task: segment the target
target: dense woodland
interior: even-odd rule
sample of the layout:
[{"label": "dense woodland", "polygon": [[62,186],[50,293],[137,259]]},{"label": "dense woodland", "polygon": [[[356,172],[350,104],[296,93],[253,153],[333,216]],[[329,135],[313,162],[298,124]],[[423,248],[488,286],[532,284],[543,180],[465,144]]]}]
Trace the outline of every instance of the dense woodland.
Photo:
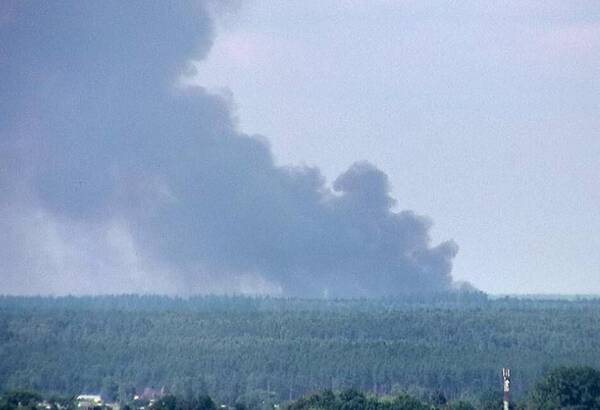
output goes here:
[{"label": "dense woodland", "polygon": [[171,298],[160,296],[73,297],[58,298],[36,297],[0,297],[0,391],[27,388],[46,394],[100,393],[109,400],[123,400],[144,387],[163,387],[180,398],[204,393],[223,403],[293,401],[313,391],[354,389],[380,397],[407,394],[421,399],[438,393],[450,402],[479,399],[487,395],[496,398],[501,390],[501,368],[512,368],[512,391],[516,400],[523,398],[549,369],[562,365],[588,365],[600,368],[600,300],[541,300],[506,298],[492,300],[481,294],[457,293],[408,299],[354,300],[312,300],[236,297],[215,297]]}]

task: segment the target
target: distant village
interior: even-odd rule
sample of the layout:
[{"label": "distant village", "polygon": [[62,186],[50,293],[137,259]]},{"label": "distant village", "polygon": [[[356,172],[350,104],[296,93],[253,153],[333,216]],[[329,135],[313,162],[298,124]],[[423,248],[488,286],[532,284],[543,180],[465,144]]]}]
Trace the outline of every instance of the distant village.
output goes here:
[{"label": "distant village", "polygon": [[[103,399],[102,395],[98,394],[81,394],[75,397],[68,403],[64,401],[54,401],[44,400],[36,403],[36,408],[50,410],[66,410],[75,408],[83,410],[99,410],[103,409],[120,410],[129,408],[139,410],[145,410],[151,407],[160,399],[170,394],[167,388],[164,387],[157,389],[150,387],[145,387],[139,394],[135,394],[126,405],[118,401],[107,401]],[[229,406],[224,405],[218,406],[224,409]],[[25,407],[23,403],[19,403],[19,406]]]},{"label": "distant village", "polygon": [[[132,406],[137,409],[142,410],[152,406],[159,399],[169,394],[169,390],[164,387],[157,389],[149,387],[145,387],[140,394],[134,395],[132,399]],[[101,395],[83,394],[76,397],[75,401],[78,408],[84,410],[93,410],[99,408],[109,408],[115,410],[120,410],[123,406],[118,402],[104,402]]]}]

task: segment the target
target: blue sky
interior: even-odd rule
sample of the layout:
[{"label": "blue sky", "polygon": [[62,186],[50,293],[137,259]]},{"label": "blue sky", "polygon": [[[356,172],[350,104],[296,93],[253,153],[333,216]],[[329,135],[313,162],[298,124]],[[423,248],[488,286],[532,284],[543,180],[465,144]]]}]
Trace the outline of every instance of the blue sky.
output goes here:
[{"label": "blue sky", "polygon": [[596,1],[547,1],[493,2],[351,1],[243,2],[237,11],[218,18],[217,36],[208,58],[197,65],[196,82],[226,95],[231,94],[240,126],[245,132],[267,135],[278,163],[318,165],[330,181],[356,159],[366,159],[388,173],[398,209],[412,209],[433,219],[433,240],[454,239],[461,248],[454,261],[453,275],[494,293],[600,293],[600,179],[600,4]]}]

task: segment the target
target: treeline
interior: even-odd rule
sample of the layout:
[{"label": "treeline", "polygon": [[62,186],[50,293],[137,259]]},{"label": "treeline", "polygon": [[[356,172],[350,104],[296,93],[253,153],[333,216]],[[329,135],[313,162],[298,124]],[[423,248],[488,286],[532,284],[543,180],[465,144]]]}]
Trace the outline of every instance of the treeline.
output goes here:
[{"label": "treeline", "polygon": [[[278,409],[293,410],[482,410],[501,409],[503,405],[501,394],[485,394],[476,399],[463,399],[450,401],[440,392],[431,393],[427,396],[415,397],[405,393],[381,396],[352,389],[346,389],[336,392],[326,390],[313,393],[296,400],[280,403],[273,400],[273,396],[247,397],[230,404],[217,404],[210,396],[202,394],[183,397],[170,394],[151,401],[130,398],[119,403],[97,404],[90,407],[83,406],[92,410],[215,410],[219,409],[236,410],[274,410]],[[549,372],[542,380],[538,381],[531,391],[523,398],[509,403],[510,410],[546,410],[567,409],[600,410],[600,372],[590,367],[562,367]],[[83,404],[74,397],[69,398],[53,396],[44,399],[39,393],[24,391],[9,391],[0,396],[0,410],[72,410],[81,409]]]},{"label": "treeline", "polygon": [[[468,399],[449,401],[439,391],[424,398],[418,398],[405,394],[400,394],[392,396],[376,396],[367,394],[351,389],[336,394],[329,390],[309,395],[287,405],[287,410],[420,410],[486,410],[501,409],[503,405],[502,394],[483,394],[477,399]],[[561,409],[600,410],[600,372],[590,367],[561,367],[551,371],[533,387],[529,393],[519,400],[509,402],[510,410],[556,410]]]},{"label": "treeline", "polygon": [[457,293],[397,300],[312,300],[235,297],[170,298],[159,296],[34,298],[0,297],[0,391],[25,387],[44,393],[101,393],[112,401],[146,387],[165,388],[176,396],[187,397],[192,392],[207,394],[219,402],[232,403],[245,398],[258,397],[279,402],[297,399],[308,392],[328,389],[334,391],[351,388],[381,396],[405,392],[419,398],[423,392],[440,391],[448,401],[480,396],[484,391],[497,391],[501,386],[501,368],[512,368],[514,397],[520,398],[547,369],[562,365],[600,365],[600,303],[596,300],[555,301],[510,299],[490,300],[485,295]]},{"label": "treeline", "polygon": [[[457,291],[440,293],[405,295],[401,298],[326,299],[309,299],[262,296],[218,295],[202,295],[186,297],[173,297],[161,295],[141,295],[137,294],[125,295],[73,296],[56,297],[48,296],[24,297],[20,296],[0,295],[0,309],[82,309],[98,311],[107,310],[140,311],[192,311],[196,312],[209,311],[315,311],[338,311],[342,310],[365,311],[425,306],[459,306],[483,305],[489,302],[488,295],[478,291]],[[582,299],[578,301],[588,304],[595,303],[600,304],[600,299]],[[537,303],[551,304],[563,302],[557,300],[542,300]],[[512,304],[517,303],[518,299],[503,298],[502,300],[510,300]],[[523,300],[528,304],[532,300]]]}]

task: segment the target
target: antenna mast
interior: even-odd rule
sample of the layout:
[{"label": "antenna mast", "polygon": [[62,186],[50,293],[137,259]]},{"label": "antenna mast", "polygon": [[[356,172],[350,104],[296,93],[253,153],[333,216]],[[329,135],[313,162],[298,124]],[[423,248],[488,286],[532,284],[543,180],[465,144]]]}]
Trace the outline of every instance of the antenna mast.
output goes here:
[{"label": "antenna mast", "polygon": [[508,368],[503,368],[502,372],[503,378],[503,410],[509,410],[510,394],[510,369]]}]

